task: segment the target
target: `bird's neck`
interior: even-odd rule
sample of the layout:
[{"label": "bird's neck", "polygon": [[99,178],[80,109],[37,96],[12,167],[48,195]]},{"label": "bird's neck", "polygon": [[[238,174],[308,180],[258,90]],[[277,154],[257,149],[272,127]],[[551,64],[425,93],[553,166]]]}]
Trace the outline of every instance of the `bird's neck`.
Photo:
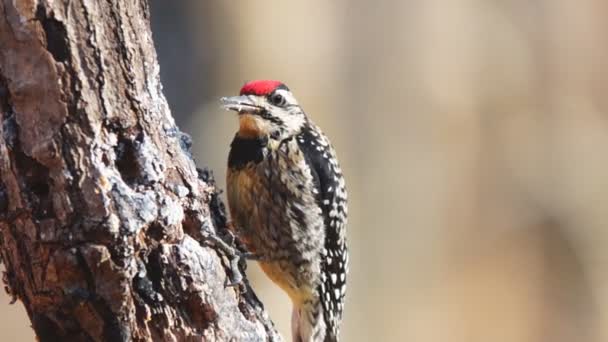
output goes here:
[{"label": "bird's neck", "polygon": [[271,132],[272,126],[264,120],[257,115],[249,114],[241,114],[239,117],[239,130],[237,134],[240,138],[245,139],[260,139],[268,136]]}]

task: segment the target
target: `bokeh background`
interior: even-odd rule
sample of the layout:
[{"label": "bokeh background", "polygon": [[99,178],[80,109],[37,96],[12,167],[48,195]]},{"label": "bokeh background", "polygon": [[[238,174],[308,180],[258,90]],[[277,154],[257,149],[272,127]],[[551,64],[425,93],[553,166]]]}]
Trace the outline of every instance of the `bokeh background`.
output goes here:
[{"label": "bokeh background", "polygon": [[[174,1],[152,0],[152,21],[166,97],[181,128],[193,136],[198,165],[211,167],[223,188],[228,147],[238,124],[234,115],[219,109],[218,97],[237,93],[244,81],[262,78],[283,80],[294,92],[305,109],[331,138],[338,152],[349,187],[351,270],[343,333],[343,341],[557,342],[584,341],[608,341],[608,46],[608,3],[604,0],[416,0],[394,1],[341,0]],[[251,265],[250,272],[255,287],[281,332],[289,338],[290,304],[286,296]],[[34,340],[20,304],[8,305],[10,298],[0,297],[2,340]]]}]

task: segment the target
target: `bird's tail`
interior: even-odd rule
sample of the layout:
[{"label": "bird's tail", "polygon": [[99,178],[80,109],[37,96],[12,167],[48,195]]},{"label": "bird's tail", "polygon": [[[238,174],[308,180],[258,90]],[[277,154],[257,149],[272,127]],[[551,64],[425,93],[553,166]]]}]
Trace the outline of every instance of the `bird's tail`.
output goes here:
[{"label": "bird's tail", "polygon": [[300,309],[295,306],[293,307],[291,324],[292,332],[292,341],[295,342],[301,342],[306,341],[303,339],[302,332],[303,334],[302,327],[303,323],[301,321],[301,316]]},{"label": "bird's tail", "polygon": [[325,324],[321,304],[319,303],[314,304],[310,303],[299,307],[294,305],[292,315],[292,342],[337,342],[338,340],[331,329]]}]

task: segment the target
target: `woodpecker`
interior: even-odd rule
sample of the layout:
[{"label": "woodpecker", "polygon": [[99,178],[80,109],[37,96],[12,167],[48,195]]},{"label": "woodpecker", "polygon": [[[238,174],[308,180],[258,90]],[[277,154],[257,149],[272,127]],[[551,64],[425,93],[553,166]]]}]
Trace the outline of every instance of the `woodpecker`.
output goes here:
[{"label": "woodpecker", "polygon": [[228,159],[227,182],[227,197],[233,225],[249,252],[253,254],[268,277],[288,294],[293,304],[292,319],[292,337],[295,342],[334,342],[339,340],[339,330],[343,312],[348,268],[348,256],[345,225],[347,220],[347,195],[345,181],[334,150],[329,140],[304,112],[287,86],[279,81],[259,80],[246,83],[241,89],[239,96],[222,98],[223,108],[238,112],[239,128],[232,142]]}]

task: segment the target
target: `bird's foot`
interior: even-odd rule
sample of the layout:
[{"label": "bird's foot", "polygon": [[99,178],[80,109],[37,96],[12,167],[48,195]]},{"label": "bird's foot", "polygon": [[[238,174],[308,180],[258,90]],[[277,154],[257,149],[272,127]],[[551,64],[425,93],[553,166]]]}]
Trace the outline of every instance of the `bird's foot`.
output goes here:
[{"label": "bird's foot", "polygon": [[239,247],[239,243],[237,237],[229,229],[223,238],[215,234],[206,234],[205,239],[212,244],[222,252],[228,260],[231,277],[226,280],[225,287],[233,287],[238,286],[244,292],[246,291],[247,287],[243,273],[246,268],[246,260],[264,261],[268,259],[263,256],[247,251],[242,251]]}]

